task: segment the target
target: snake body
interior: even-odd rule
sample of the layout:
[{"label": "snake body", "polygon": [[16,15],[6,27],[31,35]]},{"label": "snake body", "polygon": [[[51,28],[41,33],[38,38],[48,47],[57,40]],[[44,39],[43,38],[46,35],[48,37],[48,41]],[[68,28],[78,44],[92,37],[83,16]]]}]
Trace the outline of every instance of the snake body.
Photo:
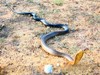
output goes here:
[{"label": "snake body", "polygon": [[18,14],[24,15],[28,15],[32,16],[32,18],[36,21],[40,21],[42,23],[46,26],[59,28],[63,28],[65,30],[59,31],[51,32],[41,36],[41,45],[44,50],[48,53],[54,55],[66,58],[68,61],[74,61],[74,59],[68,54],[62,53],[56,50],[51,48],[46,44],[48,42],[46,41],[53,37],[57,35],[61,35],[64,34],[69,33],[69,29],[67,24],[53,24],[48,22],[43,18],[38,17],[36,14],[37,13],[29,12],[15,12]]}]

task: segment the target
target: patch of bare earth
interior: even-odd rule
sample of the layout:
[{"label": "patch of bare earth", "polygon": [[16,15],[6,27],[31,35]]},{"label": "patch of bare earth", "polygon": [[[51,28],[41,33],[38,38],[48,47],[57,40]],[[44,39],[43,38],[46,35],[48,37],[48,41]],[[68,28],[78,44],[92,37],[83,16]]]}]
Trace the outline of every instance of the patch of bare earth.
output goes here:
[{"label": "patch of bare earth", "polygon": [[[56,75],[100,75],[100,1],[98,0],[64,0],[62,5],[55,5],[57,4],[52,1],[54,0],[36,0],[38,1],[32,0],[1,0],[0,7],[0,27],[4,26],[6,27],[5,29],[1,28],[0,31],[0,35],[3,34],[0,37],[0,75],[44,75],[44,70],[43,72],[44,65],[51,64],[52,64],[54,68],[53,70],[53,74]],[[70,29],[74,30],[78,30],[74,32],[69,32],[71,33],[59,36],[58,36],[48,41],[48,45],[59,51],[70,54],[73,58],[74,58],[77,51],[86,49],[88,47],[89,51],[85,53],[82,59],[77,65],[73,66],[69,66],[67,65],[68,61],[65,59],[61,57],[53,56],[47,53],[41,48],[40,39],[40,35],[45,34],[52,31],[59,30],[61,30],[57,28],[53,28],[45,27],[42,23],[34,21],[31,17],[27,16],[18,15],[18,14],[12,12],[11,9],[15,11],[21,12],[24,11],[30,12],[34,12],[38,13],[39,16],[44,18],[48,21],[54,23],[61,23],[63,24],[68,23]],[[59,64],[59,66],[56,65]]]}]

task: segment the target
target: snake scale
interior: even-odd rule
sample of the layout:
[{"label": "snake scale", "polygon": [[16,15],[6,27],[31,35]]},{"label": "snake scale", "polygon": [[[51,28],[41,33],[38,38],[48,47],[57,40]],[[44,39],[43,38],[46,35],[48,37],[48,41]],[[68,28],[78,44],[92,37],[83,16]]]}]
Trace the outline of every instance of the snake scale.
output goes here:
[{"label": "snake scale", "polygon": [[82,57],[84,53],[84,50],[77,53],[75,57],[75,59],[74,59],[68,54],[62,53],[56,50],[51,48],[46,44],[48,42],[46,41],[53,37],[57,35],[61,35],[64,34],[69,33],[69,28],[67,24],[54,24],[47,22],[44,18],[40,18],[40,17],[36,15],[38,14],[31,12],[16,12],[17,14],[24,15],[28,15],[32,16],[32,18],[36,21],[38,21],[42,23],[46,26],[58,28],[62,28],[65,30],[60,31],[62,30],[58,31],[50,32],[44,35],[43,35],[40,37],[41,41],[41,45],[44,50],[48,53],[53,55],[62,57],[66,58],[69,62],[74,62],[71,64],[77,64],[80,60]]}]

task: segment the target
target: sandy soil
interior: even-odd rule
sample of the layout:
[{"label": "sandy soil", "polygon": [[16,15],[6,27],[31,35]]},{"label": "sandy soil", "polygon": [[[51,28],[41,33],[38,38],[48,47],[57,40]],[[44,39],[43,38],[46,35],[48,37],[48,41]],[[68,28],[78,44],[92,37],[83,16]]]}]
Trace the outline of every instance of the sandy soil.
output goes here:
[{"label": "sandy soil", "polygon": [[[61,3],[56,3],[52,0],[4,0],[0,0],[0,75],[45,75],[43,71],[44,65],[51,64],[52,64],[54,68],[53,70],[53,74],[51,75],[100,75],[100,0],[65,0]],[[59,51],[64,52],[69,54],[74,58],[75,55],[77,51],[86,49],[88,47],[89,51],[85,53],[84,57],[82,59],[77,65],[73,66],[68,66],[67,63],[68,62],[66,59],[59,57],[53,56],[43,51],[41,47],[40,40],[40,35],[53,31],[57,30],[61,30],[58,28],[52,28],[46,27],[42,24],[39,22],[34,21],[31,17],[27,16],[18,15],[18,14],[12,12],[11,9],[18,12],[27,11],[36,12],[39,16],[44,18],[48,21],[54,23],[61,23],[65,24],[65,23],[69,24],[69,28],[73,30],[78,30],[75,32],[71,32],[68,34],[58,36],[48,41],[48,45]],[[56,65],[59,64],[59,66]]]}]

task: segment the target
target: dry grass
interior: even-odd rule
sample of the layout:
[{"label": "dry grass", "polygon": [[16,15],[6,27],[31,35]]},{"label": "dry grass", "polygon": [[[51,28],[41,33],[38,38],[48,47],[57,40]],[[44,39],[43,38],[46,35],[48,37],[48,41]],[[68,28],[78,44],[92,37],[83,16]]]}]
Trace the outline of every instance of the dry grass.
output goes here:
[{"label": "dry grass", "polygon": [[[80,63],[75,66],[68,66],[67,63],[68,61],[63,58],[50,55],[43,51],[41,47],[40,40],[40,35],[53,31],[57,30],[61,30],[57,28],[52,28],[46,27],[42,24],[33,20],[28,16],[26,16],[18,15],[14,13],[8,8],[7,7],[4,0],[1,0],[0,7],[0,23],[1,27],[2,25],[6,26],[9,30],[6,38],[2,36],[1,38],[0,36],[0,66],[6,68],[2,69],[2,74],[7,75],[44,75],[43,69],[44,65],[48,64],[52,64],[54,68],[54,75],[57,74],[59,75],[60,71],[62,75],[99,75],[100,73],[100,60],[99,62],[100,56],[100,6],[99,8],[100,3],[99,0],[63,0],[63,3],[62,0],[36,0],[38,1],[32,0],[6,0],[8,5],[16,11],[29,11],[38,13],[38,15],[44,18],[48,21],[54,23],[63,23],[63,24],[67,23],[69,24],[69,28],[71,29],[78,30],[75,32],[70,32],[69,34],[61,35],[63,36],[58,36],[48,41],[48,45],[59,51],[64,52],[70,54],[74,59],[75,53],[79,50],[83,50],[87,48],[91,51],[86,53],[80,62]],[[57,64],[61,65],[58,68]]]}]

